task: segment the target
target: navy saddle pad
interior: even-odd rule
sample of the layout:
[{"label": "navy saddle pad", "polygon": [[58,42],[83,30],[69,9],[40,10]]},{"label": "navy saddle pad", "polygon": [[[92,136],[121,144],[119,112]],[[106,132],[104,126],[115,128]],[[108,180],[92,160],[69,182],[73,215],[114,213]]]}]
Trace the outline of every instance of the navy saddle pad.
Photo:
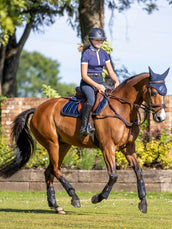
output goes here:
[{"label": "navy saddle pad", "polygon": [[[81,100],[81,98],[76,98],[78,97],[73,96],[70,101],[66,103],[62,109],[61,112],[62,115],[74,117],[79,118],[83,117],[81,116],[83,115],[78,112],[78,105]],[[98,104],[97,108],[93,111],[95,116],[97,114],[98,114],[106,107],[107,103],[107,99],[103,96],[103,97],[102,101]]]}]

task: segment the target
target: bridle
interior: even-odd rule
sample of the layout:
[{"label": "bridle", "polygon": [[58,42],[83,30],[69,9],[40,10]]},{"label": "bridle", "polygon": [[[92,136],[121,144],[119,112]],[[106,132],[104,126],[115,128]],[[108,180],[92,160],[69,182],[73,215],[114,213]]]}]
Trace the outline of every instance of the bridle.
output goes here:
[{"label": "bridle", "polygon": [[[104,97],[107,99],[109,106],[111,109],[115,114],[113,115],[106,115],[98,113],[92,113],[93,116],[100,116],[103,118],[110,117],[117,118],[124,122],[125,124],[129,129],[129,131],[128,136],[126,141],[123,145],[119,147],[119,150],[121,150],[125,148],[129,140],[132,130],[133,127],[135,126],[139,127],[141,125],[145,122],[147,118],[149,113],[151,112],[154,114],[155,114],[163,108],[165,108],[165,104],[155,104],[157,105],[152,104],[151,93],[151,84],[158,83],[166,83],[163,81],[149,81],[149,82],[143,93],[144,94],[146,89],[147,89],[149,97],[149,105],[143,104],[140,105],[135,103],[130,102],[122,98],[120,98],[111,94],[112,92],[111,90],[111,93],[106,92],[104,93]],[[116,112],[116,111],[110,100],[110,98],[114,99],[122,103],[126,103],[135,107],[137,111],[137,118],[138,116],[140,121],[140,123],[139,124],[138,118],[135,121],[129,122]],[[139,110],[140,109],[141,109],[145,111],[144,119],[141,123],[141,114]],[[154,109],[158,107],[161,107],[157,110]]]},{"label": "bridle", "polygon": [[[122,98],[112,95],[112,90],[109,94],[109,92],[106,92],[103,94],[106,99],[107,99],[109,106],[111,109],[115,114],[113,115],[106,115],[98,113],[92,113],[93,116],[110,117],[118,118],[119,119],[124,122],[127,127],[131,127],[134,125],[140,126],[141,125],[145,122],[150,112],[152,112],[153,115],[157,113],[162,109],[165,108],[165,104],[155,104],[157,105],[152,104],[151,93],[151,84],[160,83],[165,83],[165,81],[149,81],[148,85],[147,86],[143,92],[144,95],[146,89],[148,91],[149,99],[149,105],[143,104],[140,105],[135,103],[130,102]],[[129,122],[126,120],[120,115],[117,112],[113,106],[110,100],[110,98],[114,99],[122,103],[125,103],[133,106],[136,108],[139,119],[135,120],[136,121]],[[143,121],[141,123],[141,114],[139,109],[145,110],[144,111],[145,113]],[[159,107],[159,109],[157,110],[153,109],[156,108]],[[140,120],[140,124],[139,122]]]},{"label": "bridle", "polygon": [[[158,83],[163,84],[166,82],[162,80],[160,81],[150,81],[147,87],[149,95],[149,105],[150,109],[154,115],[155,114],[158,113],[161,109],[165,108],[165,104],[164,103],[162,104],[155,104],[157,105],[152,104],[151,93],[151,84],[157,84]],[[156,108],[158,108],[156,107],[161,107],[157,110],[153,109]]]}]

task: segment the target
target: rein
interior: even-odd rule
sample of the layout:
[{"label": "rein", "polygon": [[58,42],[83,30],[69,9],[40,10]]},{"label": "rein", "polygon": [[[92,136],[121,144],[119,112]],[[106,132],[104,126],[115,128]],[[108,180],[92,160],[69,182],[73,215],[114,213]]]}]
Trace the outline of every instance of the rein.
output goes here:
[{"label": "rein", "polygon": [[[109,106],[111,109],[115,114],[116,115],[105,115],[98,113],[92,113],[92,115],[106,117],[110,117],[117,118],[124,122],[127,127],[129,127],[129,131],[128,136],[126,142],[126,143],[119,147],[119,150],[121,150],[125,148],[129,140],[129,138],[131,134],[132,129],[134,125],[139,126],[143,124],[146,120],[148,116],[148,115],[151,111],[154,115],[155,114],[161,109],[165,107],[165,104],[155,104],[157,105],[152,104],[150,86],[150,84],[149,84],[146,89],[148,89],[149,97],[149,106],[144,104],[139,105],[128,101],[122,98],[117,97],[111,94],[109,94],[106,92],[104,93],[104,97],[107,99]],[[136,108],[137,112],[138,115],[139,113],[139,120],[141,121],[141,115],[139,109],[143,109],[145,112],[144,120],[143,121],[138,124],[138,118],[136,121],[130,122],[129,122],[122,117],[122,116],[118,114],[109,99],[110,98],[115,99],[122,103],[126,103],[130,105],[132,105]],[[161,108],[156,111],[152,108],[156,108],[159,107]]]},{"label": "rein", "polygon": [[[106,92],[105,91],[104,95],[108,102],[109,106],[113,111],[116,114],[114,115],[105,115],[98,113],[100,114],[94,113],[92,113],[93,115],[105,117],[112,117],[117,118],[124,122],[127,125],[125,126],[131,127],[134,125],[140,126],[141,125],[145,122],[147,118],[149,113],[151,112],[154,114],[155,114],[161,110],[163,108],[165,108],[165,104],[155,104],[157,105],[152,104],[151,95],[151,90],[150,92],[151,87],[150,83],[157,83],[157,81],[151,81],[145,90],[148,89],[149,97],[149,106],[144,104],[139,105],[128,101],[122,98],[120,98],[111,94],[109,94]],[[138,116],[139,114],[139,119],[141,122],[141,115],[139,109],[141,109],[145,111],[145,113],[144,120],[139,124],[138,125],[138,120],[131,122],[129,122],[122,117],[122,116],[118,114],[113,106],[110,101],[109,98],[115,99],[122,103],[126,103],[132,105],[136,108],[137,112]],[[157,110],[152,109],[154,108],[158,108],[156,107],[161,107]],[[158,81],[158,83],[162,83],[165,81]]]},{"label": "rein", "polygon": [[[116,114],[114,115],[105,115],[98,113],[100,114],[94,113],[91,114],[93,115],[105,117],[112,117],[117,118],[124,122],[127,127],[133,127],[131,126],[135,125],[139,126],[143,124],[147,118],[149,113],[151,112],[149,111],[152,111],[150,107],[151,106],[148,106],[144,104],[140,105],[133,103],[121,98],[115,96],[110,94],[105,93],[104,95],[108,102],[109,106],[113,111]],[[129,122],[122,117],[122,116],[118,114],[113,106],[110,101],[109,98],[112,98],[117,100],[122,103],[125,103],[135,106],[137,110],[138,115],[139,113],[139,118],[141,121],[141,115],[139,109],[143,109],[145,112],[145,116],[143,121],[139,124],[138,125],[138,121]]]}]

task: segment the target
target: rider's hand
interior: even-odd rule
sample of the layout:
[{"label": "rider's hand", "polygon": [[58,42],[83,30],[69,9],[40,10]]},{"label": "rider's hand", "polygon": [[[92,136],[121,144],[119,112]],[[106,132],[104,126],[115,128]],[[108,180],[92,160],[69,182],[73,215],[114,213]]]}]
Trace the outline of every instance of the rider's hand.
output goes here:
[{"label": "rider's hand", "polygon": [[115,88],[119,86],[119,81],[116,81],[114,87]]},{"label": "rider's hand", "polygon": [[106,89],[104,85],[98,84],[97,89],[100,91],[98,92],[104,93]]}]

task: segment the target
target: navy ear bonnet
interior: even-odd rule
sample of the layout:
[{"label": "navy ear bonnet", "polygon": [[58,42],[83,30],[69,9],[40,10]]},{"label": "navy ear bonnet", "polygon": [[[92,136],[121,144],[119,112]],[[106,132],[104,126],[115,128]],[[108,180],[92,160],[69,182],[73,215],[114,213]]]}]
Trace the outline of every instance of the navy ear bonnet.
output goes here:
[{"label": "navy ear bonnet", "polygon": [[149,79],[149,83],[151,87],[156,89],[160,95],[166,95],[167,93],[167,88],[165,84],[165,79],[168,73],[170,68],[167,69],[165,73],[161,74],[162,75],[154,73],[150,67],[149,68],[149,75],[150,73]]}]

